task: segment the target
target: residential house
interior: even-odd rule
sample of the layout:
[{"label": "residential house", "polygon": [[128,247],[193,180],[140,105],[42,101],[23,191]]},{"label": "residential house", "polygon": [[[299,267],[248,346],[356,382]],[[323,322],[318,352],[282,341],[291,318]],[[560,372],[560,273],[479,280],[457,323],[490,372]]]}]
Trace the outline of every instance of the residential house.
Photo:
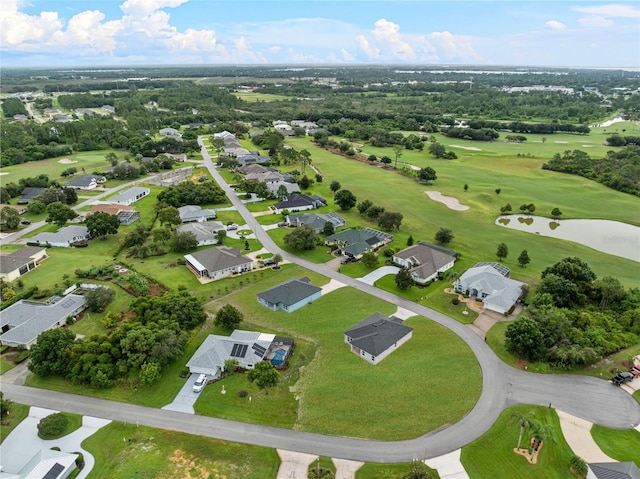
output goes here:
[{"label": "residential house", "polygon": [[26,204],[33,200],[36,197],[40,195],[44,192],[46,188],[36,187],[25,187],[22,191],[20,196],[18,200],[18,204]]},{"label": "residential house", "polygon": [[241,254],[240,249],[223,246],[219,246],[200,251],[190,254],[184,256],[187,265],[197,277],[203,278],[218,279],[232,275],[252,270],[254,266],[253,260],[249,257]]},{"label": "residential house", "polygon": [[475,266],[467,270],[453,285],[456,291],[476,298],[482,300],[486,309],[505,314],[509,313],[520,297],[522,293],[522,288],[525,283],[508,278],[509,269],[498,263],[477,263]]},{"label": "residential house", "polygon": [[394,254],[392,259],[394,263],[402,267],[408,268],[414,281],[420,284],[424,284],[438,278],[438,274],[448,270],[454,265],[458,254],[455,251],[435,245],[423,242],[420,242]]},{"label": "residential house", "polygon": [[284,189],[286,192],[285,196],[290,196],[300,192],[301,191],[298,184],[294,182],[293,183],[285,181],[279,180],[281,181],[271,182],[267,183],[267,189],[274,195],[272,196],[278,197],[280,192]]},{"label": "residential house", "polygon": [[60,114],[56,114],[52,116],[53,121],[58,122],[64,123],[72,121],[72,120],[67,114],[61,113]]},{"label": "residential house", "polygon": [[187,205],[178,208],[179,215],[183,223],[196,222],[205,222],[211,219],[215,219],[217,215],[214,210],[207,209],[203,209],[197,205]]},{"label": "residential house", "polygon": [[588,470],[586,479],[640,479],[640,468],[633,462],[612,462],[608,463],[592,463],[588,464]]},{"label": "residential house", "polygon": [[224,140],[225,142],[230,141],[237,141],[237,139],[234,134],[231,133],[225,130],[224,131],[216,133],[214,133],[213,137],[216,138],[220,138]]},{"label": "residential house", "polygon": [[275,204],[272,208],[279,214],[286,210],[290,212],[309,210],[319,208],[326,205],[326,200],[320,196],[301,194],[299,195],[295,195],[283,197],[281,201]]},{"label": "residential house", "polygon": [[338,213],[319,214],[313,213],[309,214],[302,213],[294,215],[287,215],[285,220],[288,226],[293,227],[298,227],[304,225],[308,225],[312,227],[316,233],[320,233],[328,222],[332,224],[336,228],[346,225],[346,221]]},{"label": "residential house", "polygon": [[17,211],[19,215],[21,215],[27,212],[27,208],[25,206],[19,205],[4,204],[0,204],[0,210],[1,210],[6,207],[9,208],[13,209]]},{"label": "residential house", "polygon": [[181,136],[179,130],[178,130],[174,128],[166,127],[168,128],[163,128],[159,130],[159,134],[163,136],[175,137],[179,137]]},{"label": "residential house", "polygon": [[241,166],[236,170],[241,174],[245,175],[252,174],[256,174],[263,173],[271,171],[276,171],[272,168],[270,168],[260,165],[250,164]]},{"label": "residential house", "polygon": [[264,135],[265,134],[265,130],[256,130],[249,133],[249,137],[252,139],[258,136]]},{"label": "residential house", "polygon": [[84,174],[70,180],[69,182],[65,183],[64,187],[72,188],[78,190],[91,190],[96,188],[99,184],[103,184],[106,182],[106,178],[102,175]]},{"label": "residential house", "polygon": [[261,155],[257,152],[249,152],[249,154],[236,156],[236,160],[240,166],[251,164],[262,164],[267,163],[271,161],[270,155]]},{"label": "residential house", "polygon": [[32,479],[36,478],[53,479],[67,479],[76,468],[76,460],[79,454],[68,453],[42,446],[31,448],[22,441],[4,441],[0,446],[0,457],[2,457],[2,469],[0,473],[0,479]]},{"label": "residential house", "polygon": [[87,213],[86,216],[87,217],[94,213],[101,212],[117,216],[120,222],[120,224],[127,225],[131,224],[140,218],[140,213],[133,208],[132,206],[126,205],[106,203],[98,203],[100,204],[93,205]]},{"label": "residential house", "polygon": [[113,114],[115,113],[115,107],[114,107],[110,105],[103,105],[101,108],[107,112]]},{"label": "residential house", "polygon": [[176,227],[176,232],[190,232],[194,234],[199,246],[218,244],[218,241],[216,233],[222,230],[226,231],[225,226],[218,222],[214,221],[210,221],[202,223],[189,223]]},{"label": "residential house", "polygon": [[225,146],[224,149],[224,154],[229,157],[237,158],[239,156],[248,155],[249,151],[246,149],[240,146]]},{"label": "residential house", "polygon": [[95,115],[95,113],[92,109],[88,108],[78,108],[74,111],[79,115],[87,116],[91,117]]},{"label": "residential house", "polygon": [[299,279],[293,279],[262,292],[258,293],[258,302],[263,305],[274,311],[281,309],[289,313],[301,308],[317,299],[321,297],[322,288],[312,285],[309,278],[304,277]]},{"label": "residential house", "polygon": [[146,196],[150,194],[150,189],[145,187],[133,187],[113,197],[108,199],[109,202],[119,204],[130,205],[138,201]]},{"label": "residential house", "polygon": [[30,246],[25,246],[19,250],[5,255],[0,255],[0,279],[6,282],[10,282],[16,280],[21,276],[36,268],[47,256],[46,252],[46,248]]},{"label": "residential house", "polygon": [[214,378],[218,377],[224,370],[225,361],[232,359],[237,361],[240,368],[251,369],[260,361],[267,360],[277,367],[285,363],[293,350],[293,341],[289,338],[280,337],[273,334],[241,330],[234,330],[230,336],[212,335],[208,336],[187,363],[190,373],[195,374],[205,374]]},{"label": "residential house", "polygon": [[74,243],[86,241],[90,239],[90,235],[87,228],[85,226],[73,225],[60,228],[56,233],[46,232],[40,233],[28,239],[28,243],[42,246],[61,247],[70,247]]},{"label": "residential house", "polygon": [[272,169],[267,169],[269,170],[262,172],[248,173],[244,176],[246,181],[263,182],[267,184],[267,185],[284,182],[284,176],[277,171]]},{"label": "residential house", "polygon": [[349,344],[352,352],[374,365],[380,362],[412,337],[413,328],[404,325],[400,319],[393,317],[389,318],[377,312],[343,333],[345,343]]},{"label": "residential house", "polygon": [[75,294],[70,294],[61,298],[54,296],[55,301],[44,303],[24,300],[20,300],[2,311],[0,318],[0,343],[14,347],[22,347],[29,349],[36,342],[38,335],[47,330],[65,325],[69,317],[74,318],[86,308],[86,300],[84,296]]},{"label": "residential house", "polygon": [[341,254],[349,256],[355,259],[361,258],[364,253],[375,250],[391,242],[394,237],[390,234],[386,233],[370,228],[358,229],[350,228],[326,237],[325,244],[329,246],[336,246]]}]

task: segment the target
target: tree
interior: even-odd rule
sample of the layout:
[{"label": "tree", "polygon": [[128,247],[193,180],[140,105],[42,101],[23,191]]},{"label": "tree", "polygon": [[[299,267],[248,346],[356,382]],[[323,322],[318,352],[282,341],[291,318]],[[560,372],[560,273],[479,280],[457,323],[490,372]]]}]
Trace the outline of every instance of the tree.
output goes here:
[{"label": "tree", "polygon": [[160,378],[161,372],[161,368],[157,362],[146,362],[141,365],[140,370],[139,377],[141,384],[145,386],[149,386],[156,382]]},{"label": "tree", "polygon": [[6,206],[0,210],[0,223],[4,224],[8,229],[17,229],[20,223],[20,218],[19,214],[17,210],[8,206]]},{"label": "tree", "polygon": [[403,216],[401,213],[395,212],[384,212],[379,215],[378,220],[378,226],[383,229],[389,231],[393,229],[393,228],[398,229],[400,228],[402,222]]},{"label": "tree", "polygon": [[70,364],[68,358],[68,351],[74,343],[75,335],[72,331],[62,328],[56,328],[45,331],[38,336],[37,341],[29,350],[30,361],[28,366],[29,370],[40,376],[58,375],[66,377],[70,370]]},{"label": "tree", "polygon": [[512,207],[510,203],[508,203],[500,209],[502,215],[508,214],[512,211]]},{"label": "tree", "polygon": [[380,162],[381,162],[386,165],[390,164],[392,161],[390,157],[385,155],[380,158]]},{"label": "tree", "polygon": [[529,212],[529,205],[527,204],[522,204],[519,208],[522,214],[525,214]]},{"label": "tree", "polygon": [[115,291],[108,287],[104,286],[100,286],[100,287],[90,290],[85,294],[85,298],[87,302],[87,307],[93,312],[103,312],[108,304],[109,304],[114,300],[116,295]]},{"label": "tree", "polygon": [[504,243],[500,243],[498,246],[497,250],[496,255],[499,261],[501,261],[507,257],[508,255],[508,246]]},{"label": "tree", "polygon": [[333,223],[329,221],[326,221],[321,232],[324,236],[329,236],[335,233],[335,227]]},{"label": "tree", "polygon": [[224,244],[227,236],[227,234],[226,230],[222,230],[224,229],[216,231],[215,235],[217,243],[220,244]]},{"label": "tree", "polygon": [[601,311],[605,311],[611,303],[617,303],[624,299],[626,295],[624,287],[617,278],[607,276],[595,281],[594,288],[595,296],[600,296],[600,303]]},{"label": "tree", "polygon": [[440,143],[436,142],[432,142],[429,146],[428,148],[428,152],[437,158],[442,158],[444,157],[446,152],[445,147],[445,146]]},{"label": "tree", "polygon": [[452,230],[448,228],[441,227],[435,234],[435,241],[440,244],[443,245],[450,243],[454,238]]},{"label": "tree", "polygon": [[551,216],[555,219],[559,219],[562,215],[563,214],[561,210],[560,209],[556,207],[551,212]]},{"label": "tree", "polygon": [[85,221],[85,224],[92,237],[101,237],[105,239],[107,234],[117,234],[120,225],[120,221],[117,216],[103,212],[96,212],[87,217]]},{"label": "tree", "polygon": [[395,162],[394,167],[397,168],[397,165],[398,161],[402,156],[404,147],[401,145],[394,145],[393,148],[395,158]]},{"label": "tree", "polygon": [[277,190],[276,195],[277,197],[281,199],[284,197],[288,195],[288,191],[285,185],[280,185]]},{"label": "tree", "polygon": [[405,290],[409,288],[413,285],[413,280],[410,273],[408,268],[404,267],[398,271],[395,277],[395,281],[397,288],[401,290]]},{"label": "tree", "polygon": [[536,208],[534,204],[532,203],[530,204],[528,204],[527,209],[529,214],[533,214],[535,212]]},{"label": "tree", "polygon": [[467,185],[469,184],[465,183],[463,188],[465,192],[468,191],[469,186]]},{"label": "tree", "polygon": [[367,199],[358,203],[356,207],[361,215],[363,215],[373,206],[373,202],[372,201]]},{"label": "tree", "polygon": [[412,246],[414,243],[414,239],[412,235],[410,235],[407,240],[407,246]]},{"label": "tree", "polygon": [[28,203],[27,210],[30,214],[38,215],[44,212],[46,208],[46,204],[39,200],[35,200],[35,199]]},{"label": "tree", "polygon": [[517,412],[513,412],[510,420],[507,425],[517,424],[520,429],[518,441],[516,449],[520,449],[520,447],[524,433],[532,428],[535,420],[535,414],[532,410],[525,414]]},{"label": "tree", "polygon": [[418,179],[425,182],[426,183],[428,183],[437,179],[436,172],[433,168],[429,167],[425,167],[425,168],[420,169],[417,174]]},{"label": "tree", "polygon": [[371,269],[377,266],[378,264],[378,259],[377,255],[373,252],[367,252],[362,255],[361,261],[367,268]]},{"label": "tree", "polygon": [[526,249],[520,253],[520,254],[517,260],[519,265],[524,268],[525,267],[530,263],[530,258]]},{"label": "tree", "polygon": [[170,227],[176,225],[180,225],[182,222],[179,212],[177,208],[172,206],[161,208],[158,212],[158,219],[161,225],[169,225]]},{"label": "tree", "polygon": [[110,152],[105,155],[105,159],[110,163],[112,167],[116,166],[118,162],[118,160],[117,156],[115,152]]},{"label": "tree", "polygon": [[79,215],[70,207],[61,202],[57,201],[50,204],[46,208],[47,215],[46,222],[55,224],[61,227],[65,225],[67,221],[75,218]]},{"label": "tree", "polygon": [[62,413],[55,413],[41,419],[37,425],[38,435],[41,439],[53,439],[59,437],[60,435],[66,428],[68,423],[68,419],[66,415]]},{"label": "tree", "polygon": [[224,363],[223,372],[224,376],[227,377],[235,373],[236,369],[238,368],[239,364],[238,360],[234,358],[229,358],[231,359],[226,359]]},{"label": "tree", "polygon": [[214,324],[219,327],[229,330],[233,330],[237,328],[243,320],[243,314],[236,308],[230,304],[226,304],[215,314]]},{"label": "tree", "polygon": [[351,191],[342,189],[335,194],[334,198],[334,202],[344,211],[348,210],[354,207],[357,203],[357,199],[355,195]]},{"label": "tree", "polygon": [[308,189],[311,185],[311,181],[305,174],[298,182],[298,184],[302,190],[304,190]]},{"label": "tree", "polygon": [[10,400],[4,398],[3,392],[0,391],[0,421],[5,419],[7,415],[9,415],[13,402]]},{"label": "tree", "polygon": [[272,261],[275,269],[278,269],[279,266],[278,266],[283,260],[282,256],[278,253],[277,253],[272,257]]},{"label": "tree", "polygon": [[270,387],[276,386],[279,380],[279,376],[277,371],[271,363],[267,361],[259,361],[248,373],[247,377],[250,382],[255,382],[258,387],[265,390]]},{"label": "tree", "polygon": [[526,316],[516,320],[508,325],[505,334],[505,346],[508,351],[518,356],[531,361],[536,361],[542,359],[545,352],[544,337],[537,322],[533,319]]},{"label": "tree", "polygon": [[433,476],[431,474],[424,463],[420,461],[414,460],[411,467],[411,470],[402,477],[402,479],[432,479]]},{"label": "tree", "polygon": [[501,188],[496,188],[495,191],[496,195],[500,195],[501,191]]},{"label": "tree", "polygon": [[194,233],[190,231],[176,231],[173,239],[172,246],[172,250],[179,252],[184,252],[196,248],[198,245],[198,241]]},{"label": "tree", "polygon": [[334,193],[335,193],[341,189],[341,185],[337,180],[336,182],[335,180],[330,183],[330,190]]},{"label": "tree", "polygon": [[318,239],[314,229],[308,225],[303,225],[293,230],[291,233],[284,236],[284,243],[291,248],[298,250],[311,250],[315,249]]}]

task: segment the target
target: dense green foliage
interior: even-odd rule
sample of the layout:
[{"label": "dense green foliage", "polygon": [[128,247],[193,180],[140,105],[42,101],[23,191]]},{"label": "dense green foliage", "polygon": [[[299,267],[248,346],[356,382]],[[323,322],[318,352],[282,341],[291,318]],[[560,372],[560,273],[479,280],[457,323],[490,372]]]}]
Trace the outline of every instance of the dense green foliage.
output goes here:
[{"label": "dense green foliage", "polygon": [[24,105],[20,99],[16,98],[7,98],[2,101],[2,109],[5,117],[11,118],[15,115],[19,115],[20,114],[25,115],[29,115]]},{"label": "dense green foliage", "polygon": [[38,436],[43,439],[52,439],[59,436],[65,429],[68,423],[67,417],[62,413],[55,413],[41,419],[37,426],[38,432]]},{"label": "dense green foliage", "polygon": [[543,271],[541,283],[529,307],[521,317],[508,326],[505,335],[505,344],[508,351],[530,361],[545,361],[559,368],[568,368],[592,363],[605,356],[636,343],[640,337],[640,291],[636,288],[626,290],[618,280],[611,277],[597,278],[588,265],[578,258],[568,257]]},{"label": "dense green foliage", "polygon": [[214,181],[208,181],[197,183],[187,181],[174,186],[166,188],[158,195],[158,201],[165,205],[175,207],[175,208],[187,205],[197,205],[221,203],[225,201],[226,197],[221,188]]},{"label": "dense green foliage", "polygon": [[238,328],[243,319],[243,314],[236,308],[232,304],[227,304],[219,309],[215,316],[214,324],[227,330],[231,331]]},{"label": "dense green foliage", "polygon": [[579,175],[598,182],[616,190],[640,196],[640,146],[630,144],[621,150],[608,152],[605,158],[594,159],[581,150],[565,151],[563,155],[558,154],[554,155],[553,159],[543,165],[543,169]]}]

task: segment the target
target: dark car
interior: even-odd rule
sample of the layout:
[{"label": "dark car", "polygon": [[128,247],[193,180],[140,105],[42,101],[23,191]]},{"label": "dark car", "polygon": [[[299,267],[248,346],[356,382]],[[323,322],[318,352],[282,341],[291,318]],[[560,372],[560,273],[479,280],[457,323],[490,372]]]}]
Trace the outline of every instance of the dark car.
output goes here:
[{"label": "dark car", "polygon": [[353,261],[354,259],[354,258],[350,256],[346,256],[341,260],[341,264],[346,264]]},{"label": "dark car", "polygon": [[285,222],[281,222],[276,225],[279,227],[285,227],[289,225]]},{"label": "dark car", "polygon": [[611,382],[615,385],[620,386],[625,383],[632,381],[635,377],[629,372],[621,372],[611,379]]},{"label": "dark car", "polygon": [[30,225],[31,223],[31,221],[27,220],[22,220],[20,223],[23,225]]}]

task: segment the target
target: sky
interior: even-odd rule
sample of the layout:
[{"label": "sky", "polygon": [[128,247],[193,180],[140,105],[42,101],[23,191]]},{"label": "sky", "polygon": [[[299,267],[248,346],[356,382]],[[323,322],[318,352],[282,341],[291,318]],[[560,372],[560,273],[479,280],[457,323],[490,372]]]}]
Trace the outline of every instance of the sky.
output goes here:
[{"label": "sky", "polygon": [[300,0],[224,0],[0,0],[0,65],[7,67],[190,64],[431,64],[574,66],[605,67],[640,67],[640,2],[626,0],[610,3],[591,0],[555,1],[548,0],[528,1],[476,1]]}]

